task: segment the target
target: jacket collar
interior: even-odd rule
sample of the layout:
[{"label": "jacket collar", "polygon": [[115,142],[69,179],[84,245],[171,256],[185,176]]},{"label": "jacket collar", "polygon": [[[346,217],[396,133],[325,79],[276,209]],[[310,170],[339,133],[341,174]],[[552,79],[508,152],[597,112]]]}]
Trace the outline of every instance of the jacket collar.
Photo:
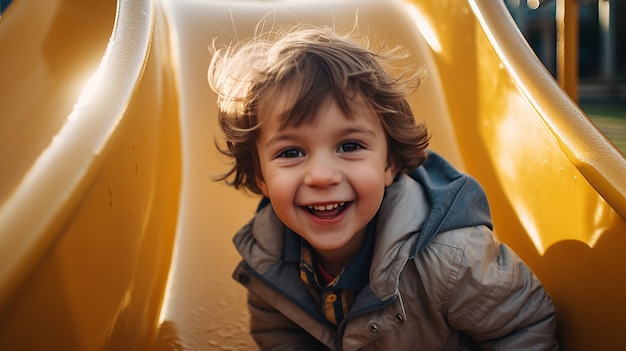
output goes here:
[{"label": "jacket collar", "polygon": [[399,275],[410,256],[411,250],[418,238],[424,221],[430,209],[429,205],[422,186],[405,174],[399,174],[392,185],[387,188],[383,202],[379,211],[376,233],[376,241],[370,273],[370,285],[375,295],[382,300],[386,300],[397,293]]}]

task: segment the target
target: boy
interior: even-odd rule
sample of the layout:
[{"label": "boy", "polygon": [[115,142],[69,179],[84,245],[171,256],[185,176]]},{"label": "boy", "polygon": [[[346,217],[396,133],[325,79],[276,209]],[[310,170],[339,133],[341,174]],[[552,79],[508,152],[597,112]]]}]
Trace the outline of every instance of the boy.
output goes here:
[{"label": "boy", "polygon": [[226,136],[226,146],[220,151],[236,161],[231,170],[220,179],[265,197],[255,217],[235,235],[234,242],[243,259],[233,276],[248,289],[252,336],[262,350],[457,350],[461,349],[540,350],[557,349],[555,313],[551,300],[536,277],[514,252],[494,239],[486,196],[474,180],[458,172],[438,155],[427,150],[428,137],[425,125],[417,123],[405,98],[420,84],[421,72],[393,78],[382,66],[402,57],[397,49],[378,55],[327,28],[298,28],[281,33],[274,39],[259,37],[238,47],[216,51],[209,70],[209,83],[218,96],[219,123]]}]

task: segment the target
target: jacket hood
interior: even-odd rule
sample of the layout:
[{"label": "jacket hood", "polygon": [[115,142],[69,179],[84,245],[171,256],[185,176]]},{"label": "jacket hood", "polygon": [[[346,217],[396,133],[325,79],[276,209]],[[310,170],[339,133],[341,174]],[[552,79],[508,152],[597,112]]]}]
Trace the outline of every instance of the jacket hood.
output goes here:
[{"label": "jacket hood", "polygon": [[477,181],[471,177],[461,173],[454,168],[445,160],[435,152],[430,152],[424,165],[411,172],[409,176],[421,183],[431,204],[431,209],[422,226],[421,234],[412,251],[412,256],[429,243],[436,233],[464,227],[470,227],[484,225],[492,230],[493,226],[487,198],[485,192]]}]

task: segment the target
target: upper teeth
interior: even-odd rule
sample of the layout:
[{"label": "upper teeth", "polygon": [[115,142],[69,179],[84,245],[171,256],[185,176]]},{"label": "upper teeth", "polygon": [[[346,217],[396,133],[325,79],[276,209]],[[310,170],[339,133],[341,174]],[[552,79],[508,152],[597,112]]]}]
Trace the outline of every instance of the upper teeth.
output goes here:
[{"label": "upper teeth", "polygon": [[340,203],[329,204],[323,205],[312,205],[306,206],[310,209],[320,211],[328,211],[336,208],[345,204],[346,203],[342,202]]}]

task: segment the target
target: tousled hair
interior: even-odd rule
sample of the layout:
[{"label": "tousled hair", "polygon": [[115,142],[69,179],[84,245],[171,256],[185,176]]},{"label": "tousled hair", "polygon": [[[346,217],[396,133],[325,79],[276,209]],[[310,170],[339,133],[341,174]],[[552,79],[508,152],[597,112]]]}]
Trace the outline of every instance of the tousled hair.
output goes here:
[{"label": "tousled hair", "polygon": [[[295,84],[297,93],[294,105],[283,115],[282,126],[297,125],[310,122],[324,102],[334,99],[348,118],[355,118],[352,113],[358,102],[363,100],[378,116],[386,134],[388,145],[388,160],[398,171],[409,172],[425,162],[429,138],[425,124],[416,122],[406,98],[422,83],[424,71],[415,67],[396,66],[392,63],[406,61],[407,56],[403,49],[399,47],[377,53],[370,50],[366,38],[353,35],[340,35],[330,28],[324,27],[303,28],[295,27],[255,36],[247,41],[217,49],[212,47],[213,56],[208,73],[208,82],[217,95],[218,120],[226,140],[226,146],[216,145],[221,153],[234,160],[230,170],[217,178],[228,182],[236,188],[242,188],[256,194],[262,193],[256,183],[256,178],[262,179],[256,146],[258,132],[263,122],[262,113],[271,106],[272,97]],[[359,39],[365,39],[365,44],[358,44]],[[391,71],[402,72],[394,76]]]}]

